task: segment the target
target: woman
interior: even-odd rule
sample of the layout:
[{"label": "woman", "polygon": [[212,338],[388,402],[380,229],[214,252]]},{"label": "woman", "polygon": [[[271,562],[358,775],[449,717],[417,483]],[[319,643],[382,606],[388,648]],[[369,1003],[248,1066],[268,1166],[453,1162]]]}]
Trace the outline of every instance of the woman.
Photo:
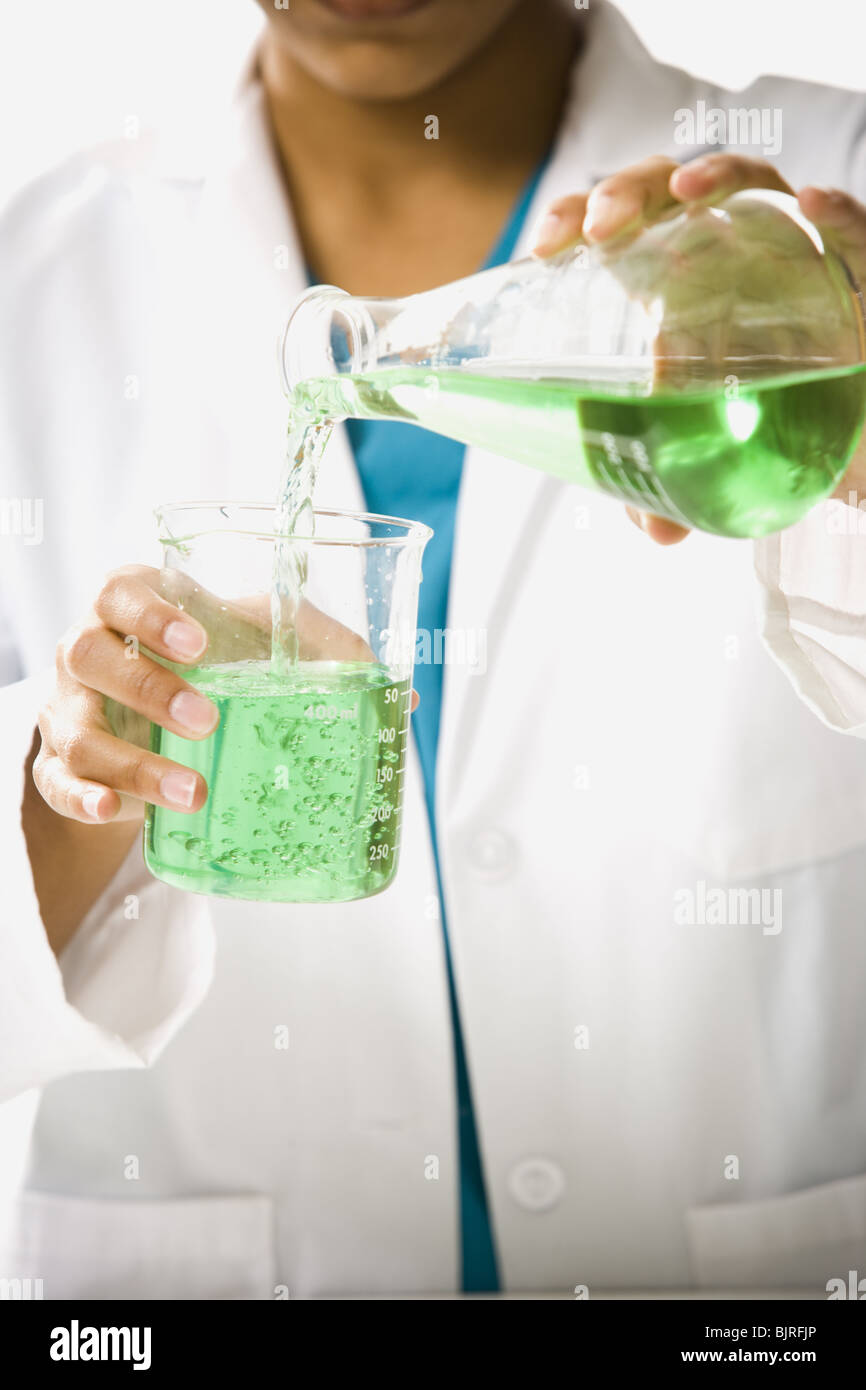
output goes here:
[{"label": "woman", "polygon": [[[106,695],[189,739],[212,731],[215,709],[164,667],[125,659],[125,637],[181,663],[200,656],[204,634],[154,594],[150,510],[177,495],[273,497],[285,424],[271,347],[294,298],[310,277],[365,294],[407,295],[523,252],[613,236],[670,205],[750,186],[788,187],[781,173],[748,150],[707,155],[675,144],[675,112],[726,95],[649,59],[615,11],[506,0],[297,0],[268,16],[254,64],[225,123],[208,118],[208,151],[130,145],[81,158],[24,193],[4,220],[8,495],[45,499],[45,546],[6,545],[3,556],[9,678],[30,677],[4,691],[9,869],[2,970],[5,1093],[43,1086],[4,1257],[9,1274],[39,1270],[47,1297],[269,1297],[404,1291],[823,1284],[866,1238],[846,1217],[866,1191],[860,991],[866,972],[861,932],[866,752],[821,725],[767,659],[751,609],[762,592],[766,638],[802,696],[838,729],[866,723],[857,535],[830,536],[821,508],[801,527],[756,547],[762,588],[755,590],[749,548],[695,536],[674,556],[648,547],[615,507],[512,464],[396,426],[351,426],[330,444],[315,500],[412,516],[434,525],[418,624],[484,634],[487,671],[420,666],[399,875],[385,896],[340,907],[292,908],[193,898],[148,878],[138,845],[145,802],[195,811],[208,794],[201,779],[112,734]],[[784,110],[786,177],[859,272],[866,260],[862,174],[863,97],[767,78],[735,102]],[[705,902],[706,887],[781,893],[785,922],[677,919],[677,893]],[[667,522],[639,519],[657,541],[680,538]]]}]

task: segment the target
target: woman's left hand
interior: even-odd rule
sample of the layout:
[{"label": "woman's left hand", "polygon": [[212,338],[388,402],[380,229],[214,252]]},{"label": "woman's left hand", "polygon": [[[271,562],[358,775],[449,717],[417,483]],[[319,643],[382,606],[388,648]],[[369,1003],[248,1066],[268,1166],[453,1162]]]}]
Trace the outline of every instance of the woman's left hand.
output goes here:
[{"label": "woman's left hand", "polygon": [[[549,205],[537,228],[533,250],[536,255],[550,255],[582,239],[590,244],[611,240],[626,233],[633,234],[678,204],[709,204],[719,202],[736,191],[749,188],[767,188],[794,194],[793,190],[769,162],[721,152],[680,165],[663,156],[651,157],[601,181],[590,193],[565,196]],[[866,286],[866,207],[841,191],[807,186],[796,195],[802,212],[819,228],[824,239],[839,253],[860,285]],[[628,516],[655,542],[666,545],[680,541],[690,533],[671,521],[627,507]],[[866,434],[865,430],[849,467],[834,495],[848,501],[866,492]]]}]

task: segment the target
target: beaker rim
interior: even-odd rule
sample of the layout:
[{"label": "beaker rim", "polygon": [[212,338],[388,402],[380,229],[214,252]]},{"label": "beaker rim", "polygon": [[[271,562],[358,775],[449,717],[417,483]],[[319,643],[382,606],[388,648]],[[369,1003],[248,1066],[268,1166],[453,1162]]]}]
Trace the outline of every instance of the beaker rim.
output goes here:
[{"label": "beaker rim", "polygon": [[[359,523],[372,523],[398,528],[403,534],[380,537],[349,537],[296,533],[284,539],[319,546],[342,546],[358,548],[385,547],[399,547],[411,544],[426,544],[434,533],[432,529],[422,522],[387,515],[347,509],[317,507],[313,509],[314,517],[327,517]],[[153,510],[159,526],[164,526],[169,515],[186,511],[224,513],[228,509],[274,515],[278,508],[273,504],[245,501],[183,500],[161,504]],[[235,524],[228,526],[194,525],[180,535],[160,536],[160,540],[170,544],[182,543],[205,535],[222,533],[248,536],[271,541],[277,538],[275,531]]]}]

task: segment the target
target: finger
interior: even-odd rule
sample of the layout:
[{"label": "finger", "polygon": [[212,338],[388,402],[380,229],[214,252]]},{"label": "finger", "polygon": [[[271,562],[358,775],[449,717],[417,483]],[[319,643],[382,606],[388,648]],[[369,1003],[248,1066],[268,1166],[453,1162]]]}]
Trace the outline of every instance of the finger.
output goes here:
[{"label": "finger", "polygon": [[208,639],[206,630],[195,618],[182,612],[156,592],[160,579],[160,571],[142,566],[130,566],[109,575],[94,605],[94,611],[102,623],[125,637],[136,637],[140,643],[164,658],[181,663],[195,661],[204,654]]},{"label": "finger", "polygon": [[[89,819],[109,819],[120,808],[113,798],[119,794],[176,811],[193,812],[201,809],[207,797],[207,785],[199,774],[188,768],[128,743],[97,726],[76,724],[54,724],[51,734],[51,754],[61,765],[62,773],[56,769],[49,769],[53,787],[59,787],[80,804]],[[109,793],[107,799],[84,801],[84,794],[95,791]]]},{"label": "finger", "polygon": [[[361,636],[307,600],[302,598],[297,611],[295,626],[298,638],[298,652],[300,661],[329,660],[352,662],[371,662],[376,659],[373,650]],[[233,606],[262,626],[266,625],[269,632],[271,622],[270,595],[256,595],[235,602]]]},{"label": "finger", "polygon": [[627,506],[625,510],[631,521],[652,540],[659,545],[667,546],[681,542],[690,534],[689,530],[673,522],[650,513],[641,512],[634,508]]},{"label": "finger", "polygon": [[130,708],[166,729],[186,738],[201,739],[213,732],[219,718],[216,706],[181,677],[139,652],[134,660],[127,659],[128,649],[117,634],[102,626],[92,625],[76,629],[62,641],[58,657],[58,670],[62,686],[69,696],[75,693],[71,682],[88,687]]},{"label": "finger", "polygon": [[674,204],[669,185],[672,174],[677,167],[675,161],[663,156],[654,156],[601,181],[589,195],[582,233],[589,242],[599,242],[635,229],[643,223],[652,221]]},{"label": "finger", "polygon": [[376,660],[373,651],[362,637],[306,600],[302,600],[298,614],[297,627],[299,642],[299,655],[302,660],[334,660],[360,662],[370,662]]},{"label": "finger", "polygon": [[805,216],[817,225],[835,251],[842,257],[861,286],[866,282],[866,207],[842,191],[808,186],[798,193],[798,202]]},{"label": "finger", "polygon": [[710,202],[718,200],[742,189],[753,188],[766,188],[789,193],[794,192],[791,187],[771,164],[766,161],[735,154],[721,153],[702,157],[675,168],[670,180],[670,192],[678,202]]},{"label": "finger", "polygon": [[410,709],[410,713],[414,713],[420,703],[420,697],[417,691],[413,688],[411,692]]},{"label": "finger", "polygon": [[148,649],[176,663],[199,661],[206,649],[210,663],[228,660],[257,659],[267,656],[270,649],[270,596],[264,595],[253,613],[243,603],[229,601],[203,588],[180,570],[129,566],[113,572],[108,578],[95,607],[96,614],[103,623],[125,637],[134,636]]},{"label": "finger", "polygon": [[32,766],[33,782],[45,802],[57,813],[67,818],[91,824],[110,822],[118,815],[122,800],[116,792],[105,786],[78,778],[67,771],[53,749],[43,741]]},{"label": "finger", "polygon": [[40,755],[33,766],[33,780],[42,797],[52,810],[66,818],[89,824],[104,824],[116,819],[121,803],[120,797],[108,788],[76,778],[65,770],[59,758]]},{"label": "finger", "polygon": [[207,659],[210,665],[230,661],[267,659],[271,650],[271,597],[269,592],[240,600],[227,600],[195,584],[188,576],[177,570],[162,570],[159,575],[159,591],[163,597],[183,611],[186,617],[197,619],[208,635]]},{"label": "finger", "polygon": [[553,201],[538,220],[531,239],[531,253],[538,256],[546,256],[566,248],[580,239],[585,215],[588,194],[572,194]]},{"label": "finger", "polygon": [[[78,693],[63,700],[59,710],[50,702],[39,711],[38,724],[44,763],[51,757],[57,758],[54,736],[54,730],[64,719],[72,726],[96,728],[107,734],[115,732],[109,722],[102,695],[80,686]],[[70,809],[64,811],[60,805],[54,808],[77,819],[80,812],[84,811],[84,819],[100,822],[131,820],[142,820],[143,807],[140,801],[94,782],[73,786],[69,779],[73,776],[63,768],[62,759],[57,759],[62,773],[63,790],[70,793]],[[149,739],[137,746],[149,747]],[[148,721],[141,720],[148,730]],[[59,779],[61,774],[53,769]],[[77,784],[81,779],[73,779]]]}]

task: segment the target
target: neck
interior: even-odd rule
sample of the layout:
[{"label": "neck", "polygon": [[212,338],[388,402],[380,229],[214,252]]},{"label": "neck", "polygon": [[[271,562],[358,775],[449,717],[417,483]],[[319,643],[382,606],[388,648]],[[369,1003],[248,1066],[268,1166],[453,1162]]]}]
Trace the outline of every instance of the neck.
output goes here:
[{"label": "neck", "polygon": [[347,97],[322,84],[297,63],[273,26],[266,32],[261,55],[261,71],[280,154],[291,183],[308,169],[326,169],[330,183],[338,179],[385,193],[389,185],[399,189],[425,162],[418,157],[425,144],[425,124],[434,112],[443,136],[436,148],[437,162],[468,178],[509,177],[510,171],[531,168],[553,138],[563,100],[569,71],[580,32],[557,0],[524,0],[516,6],[484,48],[431,89],[410,97],[378,101]]}]

